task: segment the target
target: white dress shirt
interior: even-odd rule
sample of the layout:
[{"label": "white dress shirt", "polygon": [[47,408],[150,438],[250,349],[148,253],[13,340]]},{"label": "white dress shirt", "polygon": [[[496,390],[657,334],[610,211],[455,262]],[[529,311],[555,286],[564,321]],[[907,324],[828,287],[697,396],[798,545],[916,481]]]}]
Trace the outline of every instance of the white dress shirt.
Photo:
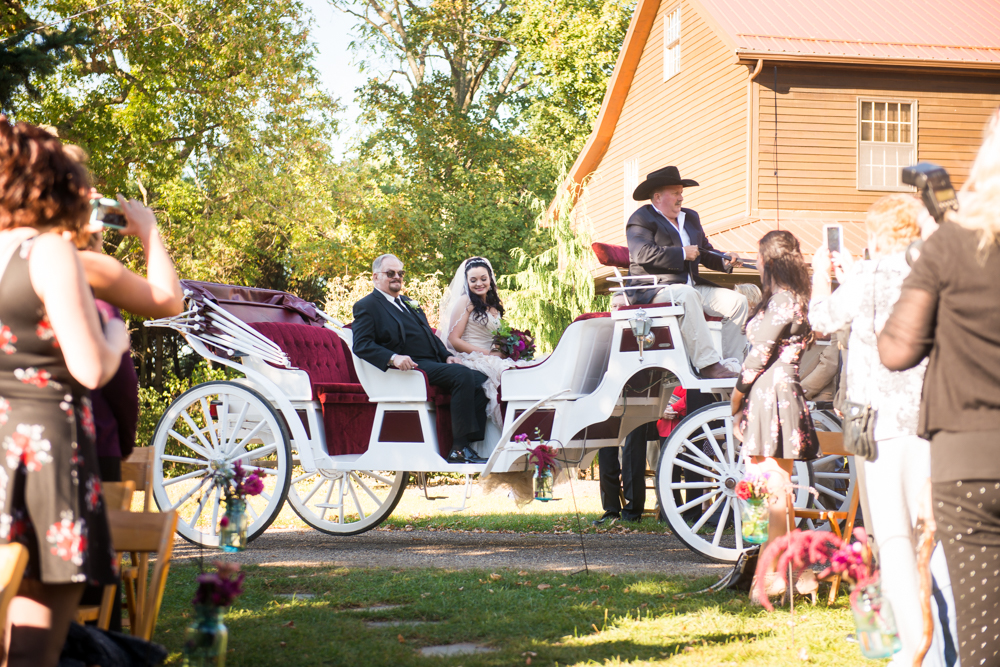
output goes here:
[{"label": "white dress shirt", "polygon": [[[676,228],[679,233],[682,242],[682,246],[688,246],[692,245],[689,235],[686,230],[684,224],[686,213],[682,210],[678,215]],[[687,284],[693,286],[693,279],[689,270],[687,277]],[[658,213],[669,221],[671,220],[652,204],[651,205]]]},{"label": "white dress shirt", "polygon": [[381,290],[377,288],[375,288],[378,292],[382,294],[392,305],[394,307],[401,312],[405,312],[399,304],[402,303],[401,298],[399,303],[396,302],[396,298]]}]

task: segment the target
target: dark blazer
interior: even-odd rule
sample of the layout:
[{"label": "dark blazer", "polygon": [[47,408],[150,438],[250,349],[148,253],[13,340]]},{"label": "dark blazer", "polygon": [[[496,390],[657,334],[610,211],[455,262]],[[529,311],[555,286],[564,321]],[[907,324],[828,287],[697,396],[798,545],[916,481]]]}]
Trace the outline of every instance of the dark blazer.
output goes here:
[{"label": "dark blazer", "polygon": [[[354,321],[351,327],[353,334],[353,353],[383,371],[388,370],[390,360],[393,354],[409,355],[402,319],[404,315],[388,301],[382,293],[374,290],[370,294],[358,301],[353,307]],[[413,307],[418,319],[427,330],[433,347],[438,357],[437,361],[444,363],[451,354],[429,326],[425,315],[416,303],[404,295],[400,296],[406,307]]]},{"label": "dark blazer", "polygon": [[[692,261],[685,261],[682,241],[679,232],[667,218],[659,213],[650,203],[636,210],[630,217],[626,225],[626,236],[630,259],[630,275],[661,275],[660,282],[668,284],[686,284],[688,275],[692,276],[693,284],[718,286],[699,275],[699,263],[713,270],[724,271],[723,262],[720,258],[704,254]],[[715,250],[705,234],[698,213],[692,209],[682,208],[685,215],[685,229],[692,244],[706,250]],[[632,303],[650,303],[658,290],[648,289],[639,291],[637,296],[631,298]]]}]

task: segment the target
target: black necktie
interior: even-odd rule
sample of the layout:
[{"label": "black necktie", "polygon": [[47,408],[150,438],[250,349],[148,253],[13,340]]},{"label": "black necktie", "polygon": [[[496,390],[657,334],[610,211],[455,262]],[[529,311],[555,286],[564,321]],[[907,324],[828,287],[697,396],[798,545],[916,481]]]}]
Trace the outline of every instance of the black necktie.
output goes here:
[{"label": "black necktie", "polygon": [[402,302],[400,296],[399,298],[398,296],[394,298],[394,301],[401,311],[405,313],[407,309],[404,306],[403,302]]}]

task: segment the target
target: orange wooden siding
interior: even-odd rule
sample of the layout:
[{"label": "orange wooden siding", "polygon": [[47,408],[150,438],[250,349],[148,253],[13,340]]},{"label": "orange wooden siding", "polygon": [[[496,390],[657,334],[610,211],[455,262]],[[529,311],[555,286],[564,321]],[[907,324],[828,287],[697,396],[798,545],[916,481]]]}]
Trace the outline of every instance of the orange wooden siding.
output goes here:
[{"label": "orange wooden siding", "polygon": [[777,95],[778,190],[776,203],[774,171],[774,107],[773,64],[767,64],[755,82],[758,108],[757,137],[758,167],[756,171],[755,209],[772,210],[778,205],[785,211],[864,211],[886,192],[857,189],[857,97],[917,100],[917,160],[938,163],[948,169],[956,188],[963,184],[982,140],[982,132],[991,112],[1000,106],[1000,78],[993,76],[962,76],[955,73],[902,73],[779,65]]},{"label": "orange wooden siding", "polygon": [[697,209],[705,221],[730,217],[745,210],[746,123],[746,88],[747,68],[735,63],[731,53],[689,2],[682,0],[681,6],[681,72],[663,83],[663,43],[664,17],[677,7],[677,3],[661,2],[650,34],[646,42],[630,89],[607,150],[594,173],[581,203],[592,226],[594,237],[605,242],[624,244],[623,172],[625,160],[638,159],[640,182],[650,171],[672,164],[678,166],[683,177],[698,180],[702,186],[686,189],[686,205]]}]

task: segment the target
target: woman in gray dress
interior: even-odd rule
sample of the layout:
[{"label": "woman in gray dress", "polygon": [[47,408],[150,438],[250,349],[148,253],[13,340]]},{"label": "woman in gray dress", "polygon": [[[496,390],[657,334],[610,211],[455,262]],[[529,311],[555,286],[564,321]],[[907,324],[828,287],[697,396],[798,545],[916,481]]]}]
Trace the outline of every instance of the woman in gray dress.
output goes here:
[{"label": "woman in gray dress", "polygon": [[[766,234],[759,242],[758,264],[762,285],[762,299],[751,313],[746,332],[751,348],[745,360],[731,400],[735,434],[743,441],[743,453],[760,472],[770,474],[772,499],[768,535],[768,542],[785,534],[791,509],[790,478],[794,460],[812,460],[820,455],[819,445],[799,377],[799,358],[814,338],[808,319],[808,304],[811,293],[807,269],[796,237],[787,231],[776,230]],[[782,592],[769,585],[768,594],[778,594]],[[782,583],[773,577],[776,587]]]}]

